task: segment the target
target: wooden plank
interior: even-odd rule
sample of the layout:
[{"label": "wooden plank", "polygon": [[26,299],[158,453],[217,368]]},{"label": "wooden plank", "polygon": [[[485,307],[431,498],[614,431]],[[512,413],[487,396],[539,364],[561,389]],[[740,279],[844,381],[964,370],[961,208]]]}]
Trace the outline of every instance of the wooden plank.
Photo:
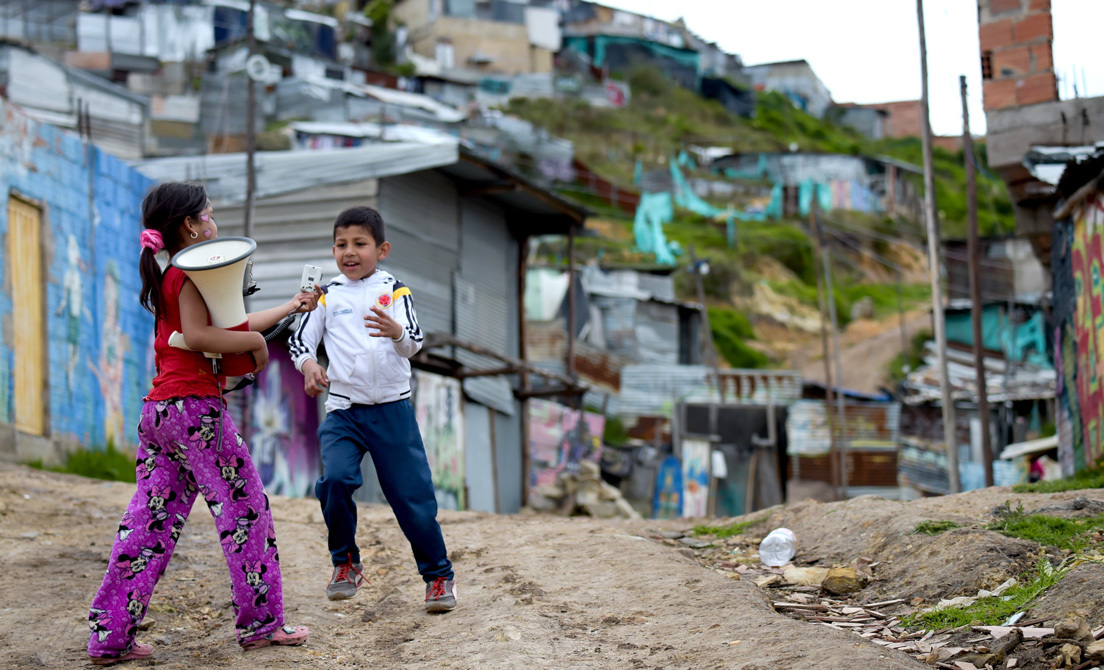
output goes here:
[{"label": "wooden plank", "polygon": [[43,397],[45,386],[44,366],[45,362],[44,349],[46,338],[42,299],[43,290],[40,235],[41,213],[39,209],[12,196],[9,200],[9,259],[11,270],[13,308],[15,369],[14,374],[14,422],[18,430],[35,435],[44,435],[46,426]]}]

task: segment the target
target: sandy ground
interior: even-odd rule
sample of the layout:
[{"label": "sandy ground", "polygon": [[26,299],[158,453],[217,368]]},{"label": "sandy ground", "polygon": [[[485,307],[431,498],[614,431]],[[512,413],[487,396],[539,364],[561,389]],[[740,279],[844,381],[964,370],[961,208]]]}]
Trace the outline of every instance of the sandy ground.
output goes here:
[{"label": "sandy ground", "polygon": [[[765,594],[750,581],[704,567],[690,551],[669,547],[653,533],[661,527],[655,521],[605,522],[582,518],[443,513],[441,519],[458,575],[459,608],[450,614],[429,617],[420,610],[424,591],[408,547],[387,507],[362,507],[359,539],[372,582],[352,600],[333,603],[323,597],[329,573],[324,526],[315,500],[272,498],[284,577],[288,623],[311,626],[312,637],[304,648],[268,648],[243,654],[234,641],[229,584],[213,522],[197,508],[150,603],[147,629],[138,638],[155,645],[153,660],[127,662],[119,667],[208,668],[334,668],[374,666],[388,668],[726,668],[753,670],[788,668],[924,668],[901,652],[886,650],[846,632],[800,622],[773,612]],[[133,489],[130,484],[103,482],[0,464],[0,665],[7,668],[86,668],[87,609],[104,572],[114,532]]]}]

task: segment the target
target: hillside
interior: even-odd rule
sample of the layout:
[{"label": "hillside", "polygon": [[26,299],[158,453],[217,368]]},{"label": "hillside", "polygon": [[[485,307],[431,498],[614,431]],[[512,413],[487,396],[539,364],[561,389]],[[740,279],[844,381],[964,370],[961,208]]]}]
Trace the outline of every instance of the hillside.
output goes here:
[{"label": "hillside", "polygon": [[[638,161],[644,170],[664,170],[668,161],[691,145],[731,148],[734,153],[794,151],[889,157],[916,165],[922,164],[920,139],[871,141],[850,128],[819,120],[797,109],[781,93],[760,93],[754,118],[744,119],[649,70],[636,70],[630,78],[633,99],[621,109],[594,108],[572,101],[514,99],[505,110],[574,143],[577,157],[599,175],[624,189],[639,189],[632,184]],[[685,269],[689,250],[710,261],[710,273],[703,279],[714,337],[720,354],[732,367],[806,367],[821,356],[814,249],[805,220],[737,221],[731,246],[726,224],[676,207],[674,219],[663,227],[666,237],[684,252],[677,263]],[[842,329],[852,321],[852,307],[860,321],[853,330],[875,337],[887,330],[871,324],[924,305],[929,299],[923,223],[902,217],[835,211],[824,216],[827,248],[831,256],[836,307]],[[584,262],[600,259],[604,266],[639,266],[654,262],[654,255],[636,250],[631,215],[580,189],[564,184],[562,194],[589,207],[597,215],[590,221],[592,236],[578,240],[577,256]],[[942,236],[950,238],[966,235],[965,155],[936,148],[934,158]],[[983,171],[978,175],[981,233],[1003,234],[1012,220],[1011,205],[1003,183]],[[678,273],[679,298],[698,300],[690,273]],[[564,262],[567,256],[561,243],[541,247],[546,260]],[[734,201],[709,203],[721,210],[730,205],[747,207],[739,188]],[[877,388],[891,376],[879,368],[866,386]],[[717,177],[692,165],[684,166],[688,177]],[[746,191],[770,189],[761,183],[751,183]],[[916,192],[923,193],[922,179],[914,177]],[[978,155],[984,165],[984,145]]]}]

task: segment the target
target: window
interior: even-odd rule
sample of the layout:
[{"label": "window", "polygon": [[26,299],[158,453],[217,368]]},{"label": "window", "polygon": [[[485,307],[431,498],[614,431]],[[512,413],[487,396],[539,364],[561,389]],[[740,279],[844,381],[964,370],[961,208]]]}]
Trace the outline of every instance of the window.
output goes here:
[{"label": "window", "polygon": [[986,51],[982,53],[981,60],[981,67],[983,80],[992,80],[992,51]]}]

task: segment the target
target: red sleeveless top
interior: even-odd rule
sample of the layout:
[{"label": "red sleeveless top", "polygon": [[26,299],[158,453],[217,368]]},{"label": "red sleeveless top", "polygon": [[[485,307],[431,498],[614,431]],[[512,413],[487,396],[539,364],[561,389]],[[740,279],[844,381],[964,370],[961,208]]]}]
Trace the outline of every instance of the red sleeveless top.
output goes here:
[{"label": "red sleeveless top", "polygon": [[188,396],[204,397],[217,396],[225,380],[225,376],[215,377],[211,363],[201,352],[190,351],[170,346],[168,340],[173,331],[182,332],[179,300],[180,292],[187,277],[184,272],[170,265],[162,277],[161,290],[163,313],[156,325],[156,335],[154,344],[156,373],[151,390],[144,400],[156,401]]}]

